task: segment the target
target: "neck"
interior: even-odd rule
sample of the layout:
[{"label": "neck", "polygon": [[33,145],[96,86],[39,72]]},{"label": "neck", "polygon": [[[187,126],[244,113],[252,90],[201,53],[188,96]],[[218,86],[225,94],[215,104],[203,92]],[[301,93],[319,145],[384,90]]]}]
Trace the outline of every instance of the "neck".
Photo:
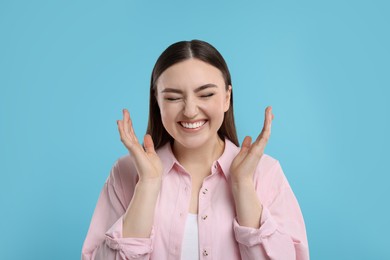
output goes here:
[{"label": "neck", "polygon": [[209,142],[206,144],[196,148],[187,148],[183,146],[176,142],[174,142],[173,147],[173,152],[180,164],[184,166],[189,165],[200,165],[210,167],[212,163],[218,159],[222,154],[224,150],[224,141],[219,138],[214,138],[215,142]]}]

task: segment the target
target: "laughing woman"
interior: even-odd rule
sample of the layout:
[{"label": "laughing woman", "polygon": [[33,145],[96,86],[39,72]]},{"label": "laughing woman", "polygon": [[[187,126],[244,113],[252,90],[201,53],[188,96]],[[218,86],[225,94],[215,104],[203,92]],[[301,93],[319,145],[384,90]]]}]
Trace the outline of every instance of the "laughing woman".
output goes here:
[{"label": "laughing woman", "polygon": [[143,146],[136,136],[128,110],[123,110],[123,119],[117,121],[120,137],[129,154],[121,158],[115,163],[99,197],[82,250],[82,259],[247,259],[309,259],[309,254],[305,226],[300,208],[278,161],[263,153],[271,132],[273,116],[271,107],[266,108],[263,130],[253,143],[250,137],[246,137],[239,148],[233,114],[233,95],[230,73],[222,56],[212,45],[202,41],[194,40],[178,42],[168,47],[157,60],[151,76],[149,121],[147,132],[143,139]]}]

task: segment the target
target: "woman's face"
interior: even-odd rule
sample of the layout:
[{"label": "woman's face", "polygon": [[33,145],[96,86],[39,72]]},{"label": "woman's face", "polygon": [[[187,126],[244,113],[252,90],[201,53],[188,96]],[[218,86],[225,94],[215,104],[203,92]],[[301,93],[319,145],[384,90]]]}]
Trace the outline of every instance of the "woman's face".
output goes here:
[{"label": "woman's face", "polygon": [[224,114],[229,108],[230,103],[231,85],[227,91],[221,71],[213,66],[197,59],[189,59],[171,66],[162,73],[157,82],[157,99],[161,114],[162,122],[166,130],[174,139],[179,144],[187,148],[196,148],[218,141],[218,131],[224,119]]}]

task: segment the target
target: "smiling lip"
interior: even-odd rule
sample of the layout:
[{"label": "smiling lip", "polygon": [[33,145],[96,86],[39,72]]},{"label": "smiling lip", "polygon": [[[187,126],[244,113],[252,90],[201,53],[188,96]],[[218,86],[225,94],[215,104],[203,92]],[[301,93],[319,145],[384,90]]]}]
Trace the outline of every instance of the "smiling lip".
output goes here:
[{"label": "smiling lip", "polygon": [[182,121],[178,123],[184,128],[187,129],[197,129],[204,125],[207,121],[205,120],[198,120],[200,121],[190,122],[186,122]]}]

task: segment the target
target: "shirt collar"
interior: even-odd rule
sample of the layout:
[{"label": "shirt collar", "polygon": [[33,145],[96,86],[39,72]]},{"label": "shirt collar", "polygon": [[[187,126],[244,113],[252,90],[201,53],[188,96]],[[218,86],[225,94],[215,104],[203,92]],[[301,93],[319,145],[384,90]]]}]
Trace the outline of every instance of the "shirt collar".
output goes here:
[{"label": "shirt collar", "polygon": [[161,160],[163,167],[163,176],[165,176],[172,168],[175,164],[179,164],[172,151],[170,143],[171,142],[167,142],[167,143],[157,150],[157,154],[158,154]]},{"label": "shirt collar", "polygon": [[232,162],[238,153],[240,149],[233,143],[229,140],[230,139],[225,138],[225,146],[223,154],[221,156],[217,161],[223,173],[227,179],[229,179],[228,178],[230,174],[230,167]]},{"label": "shirt collar", "polygon": [[[224,152],[216,162],[219,166],[226,178],[228,178],[230,174],[230,167],[233,160],[238,153],[240,149],[233,143],[229,139],[225,138],[225,143]],[[157,152],[162,162],[163,166],[163,177],[173,168],[175,164],[181,167],[180,164],[175,157],[172,151],[171,147],[170,142],[168,142],[160,148]]]}]

